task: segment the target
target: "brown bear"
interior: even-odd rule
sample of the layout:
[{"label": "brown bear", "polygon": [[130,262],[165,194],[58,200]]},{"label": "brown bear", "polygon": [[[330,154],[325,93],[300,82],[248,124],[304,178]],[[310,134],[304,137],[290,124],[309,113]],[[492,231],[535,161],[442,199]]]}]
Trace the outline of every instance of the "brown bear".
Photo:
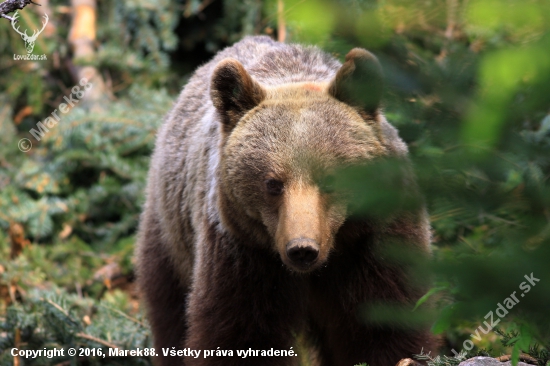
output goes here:
[{"label": "brown bear", "polygon": [[[296,338],[308,340],[312,364],[326,366],[351,366],[365,361],[371,366],[394,366],[400,359],[433,349],[435,342],[427,330],[413,330],[361,321],[362,304],[383,301],[406,305],[414,304],[426,288],[409,283],[405,269],[386,262],[376,249],[396,239],[424,253],[429,253],[430,238],[429,223],[423,206],[387,216],[383,221],[351,216],[345,196],[324,183],[342,166],[360,165],[391,157],[406,159],[407,147],[381,113],[382,69],[375,55],[357,47],[348,53],[344,64],[316,48],[275,42],[267,37],[249,37],[224,50],[194,73],[159,131],[148,177],[147,195],[138,236],[136,269],[153,333],[157,365],[285,366],[298,364]],[[414,180],[408,179],[410,191],[415,191]]]}]

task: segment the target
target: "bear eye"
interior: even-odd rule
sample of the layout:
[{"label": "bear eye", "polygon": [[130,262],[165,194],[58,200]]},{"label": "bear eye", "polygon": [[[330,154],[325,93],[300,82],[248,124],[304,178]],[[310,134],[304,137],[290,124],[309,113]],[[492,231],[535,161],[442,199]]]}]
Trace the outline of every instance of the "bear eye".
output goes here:
[{"label": "bear eye", "polygon": [[334,175],[329,175],[324,177],[319,181],[318,185],[320,190],[325,193],[331,193],[335,191],[335,183],[336,179]]},{"label": "bear eye", "polygon": [[266,188],[269,195],[276,196],[281,195],[283,191],[284,186],[283,182],[273,179],[269,179],[265,181]]}]

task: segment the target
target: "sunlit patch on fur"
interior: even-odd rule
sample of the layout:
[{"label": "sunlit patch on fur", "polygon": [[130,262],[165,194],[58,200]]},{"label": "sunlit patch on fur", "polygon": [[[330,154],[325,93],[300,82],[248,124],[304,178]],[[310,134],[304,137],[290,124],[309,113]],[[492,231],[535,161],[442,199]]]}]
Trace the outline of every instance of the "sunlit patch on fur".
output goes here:
[{"label": "sunlit patch on fur", "polygon": [[323,91],[323,87],[322,86],[318,84],[307,83],[303,85],[303,88],[307,90],[316,91]]}]

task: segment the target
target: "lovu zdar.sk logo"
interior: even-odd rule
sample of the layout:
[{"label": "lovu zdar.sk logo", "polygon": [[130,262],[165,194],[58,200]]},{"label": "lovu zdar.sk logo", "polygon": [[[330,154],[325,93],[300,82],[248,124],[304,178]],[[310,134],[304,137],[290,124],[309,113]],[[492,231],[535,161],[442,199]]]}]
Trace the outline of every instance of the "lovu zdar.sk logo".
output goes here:
[{"label": "lovu zdar.sk logo", "polygon": [[20,34],[25,43],[25,47],[28,55],[14,55],[14,60],[47,60],[46,55],[34,55],[32,54],[35,44],[37,37],[42,33],[45,28],[47,24],[49,19],[47,14],[43,15],[45,20],[43,23],[42,29],[38,30],[34,30],[32,35],[28,35],[26,30],[23,32],[20,31],[18,26],[16,29],[16,22],[19,15],[17,11],[16,11],[11,22],[12,28],[19,34]]}]

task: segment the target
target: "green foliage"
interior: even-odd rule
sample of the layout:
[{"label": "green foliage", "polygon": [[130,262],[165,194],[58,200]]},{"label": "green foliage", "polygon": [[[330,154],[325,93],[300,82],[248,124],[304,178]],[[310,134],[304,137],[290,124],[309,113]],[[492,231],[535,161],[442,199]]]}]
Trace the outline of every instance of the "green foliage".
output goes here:
[{"label": "green foliage", "polygon": [[507,331],[503,331],[499,328],[495,328],[495,332],[500,336],[500,340],[503,346],[508,347],[513,347],[513,354],[512,352],[514,362],[518,361],[520,350],[537,360],[538,366],[546,366],[549,361],[550,363],[550,347],[546,346],[542,346],[536,343],[531,343],[531,338],[527,332],[521,332],[513,327]]},{"label": "green foliage", "polygon": [[539,345],[535,343],[536,344],[530,345],[529,344],[529,349],[526,353],[531,356],[538,360],[538,362],[537,360],[538,366],[547,366],[550,362],[550,351],[548,347],[543,348]]},{"label": "green foliage", "polygon": [[[72,359],[75,362],[79,357],[68,357],[68,348],[88,347],[99,348],[108,356],[108,348],[113,346],[129,350],[151,346],[150,330],[141,312],[136,312],[129,293],[118,290],[106,292],[92,271],[109,261],[124,261],[118,256],[126,256],[132,245],[111,256],[100,256],[86,244],[73,238],[67,241],[47,246],[36,245],[28,248],[14,260],[9,260],[9,248],[5,246],[6,238],[0,236],[0,284],[17,284],[16,301],[18,296],[22,296],[24,301],[15,303],[7,308],[0,307],[0,364],[8,364],[12,362],[11,349],[15,347],[25,350],[64,348],[64,357],[49,359],[42,357],[25,360],[25,365],[36,365],[53,364]],[[149,365],[146,358],[117,358],[117,362],[129,365]],[[88,358],[92,364],[110,364],[111,358]],[[16,340],[18,332],[21,339]]]},{"label": "green foliage", "polygon": [[129,80],[146,85],[154,85],[165,84],[169,76],[168,69],[170,64],[168,52],[176,49],[178,41],[174,33],[179,20],[178,4],[170,1],[161,1],[153,3],[146,1],[134,1],[128,2],[108,1],[99,3],[98,14],[102,17],[97,38],[101,45],[94,60],[90,60],[92,64],[108,70],[120,80]]},{"label": "green foliage", "polygon": [[[0,364],[10,364],[12,359],[11,350],[14,346],[24,350],[56,349],[64,349],[64,355],[59,357],[48,357],[26,358],[25,365],[35,365],[54,364],[69,360],[75,362],[81,358],[78,354],[72,357],[68,355],[69,348],[90,348],[101,349],[103,354],[107,356],[85,357],[91,364],[97,365],[101,364],[105,365],[110,363],[108,348],[113,347],[130,350],[141,349],[150,347],[150,332],[142,317],[133,318],[125,314],[126,309],[122,307],[118,308],[119,304],[111,299],[107,298],[99,302],[89,298],[82,298],[75,294],[69,294],[64,290],[56,287],[49,289],[35,289],[28,292],[24,304],[16,304],[8,308],[5,318],[0,318],[0,331],[5,332],[5,336],[0,337]],[[146,359],[138,357],[126,360],[117,358],[117,362],[122,362],[126,365],[150,365]],[[16,343],[13,330],[19,330],[23,346]],[[90,325],[85,323],[85,318],[93,319]]]},{"label": "green foliage", "polygon": [[[156,130],[172,100],[165,92],[146,91],[134,86],[129,92],[127,98],[118,102],[111,103],[107,109],[95,110],[76,108],[66,115],[57,125],[44,135],[39,144],[26,154],[21,153],[13,143],[5,146],[6,162],[0,169],[0,175],[4,177],[5,186],[0,193],[0,205],[6,208],[0,215],[0,226],[7,228],[12,221],[26,224],[31,238],[49,240],[62,231],[64,227],[70,227],[73,233],[90,243],[111,245],[119,239],[132,233],[136,226],[148,167],[148,157],[152,149]],[[17,142],[17,136],[12,129],[12,135],[5,138]],[[134,113],[127,113],[130,107]]]},{"label": "green foliage", "polygon": [[425,361],[428,366],[456,366],[468,358],[467,353],[463,352],[455,356],[447,356],[445,355],[441,356],[437,355],[433,357],[429,354],[425,354],[421,351],[418,355],[415,355],[415,358],[422,361]]}]

